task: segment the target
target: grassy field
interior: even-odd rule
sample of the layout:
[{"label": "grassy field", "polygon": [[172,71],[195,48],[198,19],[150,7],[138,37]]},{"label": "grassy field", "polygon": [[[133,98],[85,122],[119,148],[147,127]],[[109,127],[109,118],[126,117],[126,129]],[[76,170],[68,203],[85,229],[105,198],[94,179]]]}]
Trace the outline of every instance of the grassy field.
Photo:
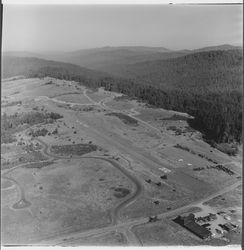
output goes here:
[{"label": "grassy field", "polygon": [[121,113],[112,112],[114,113],[108,113],[105,115],[109,116],[113,116],[117,117],[124,123],[128,125],[135,126],[139,125],[138,124],[138,121],[135,119],[131,117]]},{"label": "grassy field", "polygon": [[123,235],[124,234],[122,234],[118,232],[110,232],[104,234],[93,236],[82,238],[74,241],[68,242],[70,241],[65,241],[62,243],[58,245],[65,246],[71,247],[70,246],[74,247],[78,247],[82,245],[85,246],[126,246],[127,244],[127,242]]},{"label": "grassy field", "polygon": [[[145,104],[101,90],[89,90],[78,83],[48,78],[40,79],[21,79],[4,82],[2,88],[2,97],[4,106],[1,110],[13,119],[28,114],[38,113],[35,123],[27,117],[30,124],[17,124],[13,130],[13,124],[8,123],[11,135],[17,140],[11,143],[6,142],[1,145],[1,160],[3,173],[21,164],[33,162],[25,167],[18,167],[6,175],[1,184],[2,204],[2,235],[3,243],[14,244],[32,244],[49,237],[54,238],[63,234],[65,239],[67,233],[103,227],[111,224],[111,214],[116,207],[131,197],[139,190],[138,195],[119,211],[119,220],[128,222],[136,218],[159,214],[193,203],[241,179],[242,171],[241,156],[229,156],[213,148],[201,139],[201,134],[189,129],[186,119],[187,115],[161,109],[150,108]],[[139,225],[132,229],[144,245],[172,245],[225,244],[213,241],[207,243],[203,242],[174,223],[169,218],[161,221]],[[130,245],[129,238],[125,229],[82,238],[72,241],[64,240],[62,245]],[[240,201],[242,192],[240,188],[209,201],[208,205],[227,211],[235,222],[241,219],[241,206]],[[129,179],[110,163],[93,157],[110,158],[134,178]],[[73,102],[90,103],[83,91],[96,103],[92,105],[69,105]],[[46,118],[50,113],[63,115],[49,123]],[[231,175],[221,169],[217,168],[217,164],[222,164],[235,173]],[[230,233],[231,242],[239,242],[239,234]],[[56,157],[52,160],[45,154],[44,145]],[[61,100],[65,103],[55,101],[55,99]],[[159,177],[166,174],[164,179]],[[91,157],[83,160],[82,157]]]},{"label": "grassy field", "polygon": [[173,225],[173,223],[169,221],[165,220],[161,220],[156,222],[144,224],[133,228],[133,230],[142,242],[143,246],[156,246],[160,245],[165,246],[179,245],[188,246],[201,245],[201,241],[183,229],[177,226]]},{"label": "grassy field", "polygon": [[129,110],[136,107],[137,106],[135,102],[131,101],[123,100],[124,101],[118,100],[112,100],[110,101],[106,104],[107,106],[112,108],[115,109],[124,111],[125,110]]},{"label": "grassy field", "polygon": [[242,185],[239,186],[239,187],[227,193],[216,197],[205,203],[205,204],[225,212],[231,217],[232,217],[234,221],[236,221],[240,226],[241,224],[241,219],[242,195]]},{"label": "grassy field", "polygon": [[[174,171],[167,175],[167,180],[161,180],[161,184],[159,187],[157,184],[161,179],[150,178],[150,176],[145,177],[144,182],[144,192],[142,196],[138,198],[136,202],[128,206],[122,213],[124,220],[128,220],[130,218],[135,218],[153,215],[160,213],[166,212],[188,204],[197,199],[204,197],[214,191],[216,189],[212,186],[208,185],[204,182],[184,173],[183,171]],[[146,183],[147,178],[153,181],[150,183]],[[157,200],[158,204],[155,203]]]},{"label": "grassy field", "polygon": [[[3,206],[2,227],[4,228],[2,238],[4,244],[11,243],[17,244],[30,243],[55,234],[60,234],[64,231],[74,231],[78,230],[82,231],[91,228],[96,228],[110,224],[110,216],[109,211],[121,200],[121,196],[117,196],[124,190],[128,190],[133,193],[133,187],[128,179],[110,165],[100,160],[87,160],[59,161],[47,168],[23,168],[14,170],[8,176],[15,179],[18,182],[19,188],[23,189],[27,200],[31,203],[28,209],[20,209],[16,210],[4,202]],[[3,194],[3,201],[8,199],[16,202],[16,194],[11,188],[10,192],[6,189]],[[127,193],[122,193],[124,198]]]},{"label": "grassy field", "polygon": [[83,95],[80,93],[78,94],[70,94],[60,95],[56,97],[55,98],[55,99],[68,102],[72,102],[70,101],[71,99],[74,103],[87,104],[91,103],[88,98]]},{"label": "grassy field", "polygon": [[228,244],[224,241],[219,239],[213,239],[206,241],[202,240],[190,232],[173,222],[168,220],[159,220],[159,221],[152,223],[143,224],[139,226],[133,228],[133,230],[142,242],[143,246],[156,246],[160,245],[165,246],[207,246],[205,245],[214,246],[224,246]]},{"label": "grassy field", "polygon": [[107,98],[112,96],[114,95],[110,92],[104,91],[103,89],[99,89],[96,91],[95,89],[94,91],[90,90],[87,92],[87,94],[90,98],[96,102],[98,102],[104,99],[105,98]]}]

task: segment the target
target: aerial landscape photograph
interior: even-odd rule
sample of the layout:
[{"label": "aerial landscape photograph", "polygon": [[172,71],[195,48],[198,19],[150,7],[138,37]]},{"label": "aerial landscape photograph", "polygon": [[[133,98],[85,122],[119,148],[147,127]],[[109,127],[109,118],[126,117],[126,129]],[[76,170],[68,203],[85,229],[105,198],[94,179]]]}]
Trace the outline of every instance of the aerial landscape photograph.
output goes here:
[{"label": "aerial landscape photograph", "polygon": [[56,246],[69,247],[92,246],[234,246],[242,246],[242,157],[243,151],[242,132],[243,70],[243,4],[218,5],[85,5],[3,4],[1,70],[1,246]]}]

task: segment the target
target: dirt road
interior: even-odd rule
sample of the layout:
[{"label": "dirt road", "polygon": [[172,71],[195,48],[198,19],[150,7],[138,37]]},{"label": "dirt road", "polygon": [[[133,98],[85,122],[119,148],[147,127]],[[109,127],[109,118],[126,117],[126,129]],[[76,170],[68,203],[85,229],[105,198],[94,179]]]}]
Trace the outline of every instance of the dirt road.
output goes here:
[{"label": "dirt road", "polygon": [[[89,230],[84,232],[77,232],[58,237],[55,239],[47,239],[43,241],[38,243],[38,245],[60,245],[65,241],[66,243],[70,241],[71,242],[74,240],[80,239],[84,237],[87,237],[102,233],[109,232],[117,230],[127,230],[137,225],[143,224],[148,222],[148,217],[141,217],[143,218],[134,219],[130,221],[126,222],[122,222],[116,225],[113,225],[102,228]],[[159,220],[160,219],[161,219],[177,215],[183,212],[192,207],[196,206],[205,202],[219,195],[221,195],[234,189],[239,186],[242,182],[240,181],[236,183],[219,191],[212,194],[207,197],[204,198],[182,207],[160,214],[157,215]],[[135,242],[134,239],[132,243]],[[139,239],[136,240],[140,241]]]},{"label": "dirt road", "polygon": [[[135,190],[133,194],[128,198],[123,201],[117,206],[113,209],[112,214],[112,224],[114,224],[115,225],[118,221],[119,217],[119,213],[121,209],[135,201],[141,193],[143,189],[143,187],[137,178],[130,173],[129,171],[124,168],[117,162],[115,160],[104,157],[94,156],[76,156],[78,157],[73,157],[73,159],[97,159],[105,161],[109,163],[114,167],[117,169],[131,181],[135,186]],[[44,147],[43,153],[47,156],[57,159],[70,159],[69,157],[61,156],[59,156],[51,154],[48,146],[46,143],[39,139],[35,139],[41,143]]]},{"label": "dirt road", "polygon": [[[63,233],[63,235],[47,238],[40,242],[36,243],[36,245],[60,245],[64,242],[66,243],[94,235],[107,233],[113,231],[118,231],[123,233],[127,239],[128,243],[132,245],[141,245],[140,241],[132,231],[132,227],[148,222],[148,217],[143,217],[124,222],[120,222],[120,211],[127,206],[134,202],[139,197],[143,190],[143,186],[137,178],[127,169],[123,167],[114,159],[98,156],[73,156],[72,159],[99,159],[107,162],[117,169],[131,181],[135,185],[135,190],[131,195],[127,197],[111,211],[111,225],[106,227],[93,229],[83,232]],[[128,145],[125,143],[105,135],[98,130],[98,127],[85,127],[94,134],[102,138],[108,142],[121,152],[131,156],[131,158],[145,165],[146,169],[152,171],[157,171],[163,164],[161,163],[154,157],[142,150],[132,145]],[[240,185],[241,181],[236,183],[214,193],[204,198],[195,201],[189,204],[179,208],[162,213],[157,215],[159,219],[161,219],[180,214],[184,211],[194,206],[197,206],[219,195],[221,195],[234,189]],[[21,164],[5,172],[2,177],[12,182],[19,187],[20,193],[20,199],[16,204],[17,208],[23,208],[27,205],[29,205],[25,198],[24,190],[21,187],[17,181],[6,175],[19,167],[23,167],[28,164]],[[99,105],[100,107],[108,109],[114,112],[125,113],[121,111],[109,108],[106,104],[106,102],[111,99],[107,97],[99,102],[96,102],[87,95],[87,90],[84,90],[83,93],[91,103],[87,104],[79,104],[82,105]],[[39,139],[35,139],[43,145],[42,152],[52,160],[63,159],[70,159],[70,157],[54,155],[50,153],[49,147],[46,143]],[[161,131],[157,128],[146,122],[132,115],[125,114],[135,119],[139,122],[152,129],[162,136]],[[75,103],[70,103],[62,101],[62,103],[71,104],[77,104]],[[49,99],[53,101],[60,102],[59,100],[53,99]],[[83,126],[81,122],[78,120],[81,126]]]},{"label": "dirt road", "polygon": [[[66,244],[69,241],[76,240],[81,238],[103,233],[110,232],[116,230],[121,230],[123,231],[128,230],[134,226],[149,222],[148,219],[149,218],[145,217],[134,219],[128,222],[119,222],[118,218],[119,216],[119,211],[126,206],[132,202],[138,197],[142,190],[142,188],[139,181],[131,175],[115,161],[111,159],[107,159],[102,157],[86,157],[79,157],[82,158],[89,158],[100,159],[105,160],[110,163],[121,171],[129,178],[133,181],[137,187],[137,191],[128,199],[123,202],[116,207],[113,212],[113,221],[112,225],[107,227],[96,229],[91,230],[83,232],[77,232],[58,237],[54,239],[47,239],[37,244],[50,245],[48,244],[55,245],[59,245],[65,240]],[[185,206],[169,211],[157,215],[159,219],[161,219],[179,214],[184,211],[192,207],[197,206],[217,196],[221,195],[234,189],[239,186],[243,182],[239,181],[240,182],[235,183],[206,197],[195,201]],[[49,156],[54,157],[54,155],[48,153],[48,146],[39,139],[37,140],[45,146],[45,153],[47,152]],[[131,236],[129,238],[133,239],[131,243],[134,244],[135,242],[135,235],[132,237],[133,232],[131,231],[126,234]],[[59,158],[64,158],[63,156]],[[136,240],[139,242],[139,239]]]}]

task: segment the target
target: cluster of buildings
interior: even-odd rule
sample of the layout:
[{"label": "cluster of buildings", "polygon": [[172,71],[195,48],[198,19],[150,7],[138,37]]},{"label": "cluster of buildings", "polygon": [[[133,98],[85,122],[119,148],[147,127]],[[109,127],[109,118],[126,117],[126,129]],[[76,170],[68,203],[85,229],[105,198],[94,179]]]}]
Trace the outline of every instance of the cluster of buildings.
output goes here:
[{"label": "cluster of buildings", "polygon": [[[180,216],[176,217],[173,221],[177,223],[200,238],[204,240],[211,238],[213,236],[214,238],[215,233],[212,233],[210,229],[206,227],[211,225],[210,224],[205,222],[208,222],[213,221],[217,219],[217,215],[215,214],[210,213],[206,216],[202,217],[201,216],[196,218],[194,214],[192,213],[191,213],[187,216]],[[229,232],[234,230],[237,229],[237,225],[234,224],[230,222],[229,222],[222,224],[218,224],[219,228],[220,229],[215,229],[217,233],[223,235],[225,231],[226,232]],[[206,223],[201,225],[197,222],[202,223]]]}]

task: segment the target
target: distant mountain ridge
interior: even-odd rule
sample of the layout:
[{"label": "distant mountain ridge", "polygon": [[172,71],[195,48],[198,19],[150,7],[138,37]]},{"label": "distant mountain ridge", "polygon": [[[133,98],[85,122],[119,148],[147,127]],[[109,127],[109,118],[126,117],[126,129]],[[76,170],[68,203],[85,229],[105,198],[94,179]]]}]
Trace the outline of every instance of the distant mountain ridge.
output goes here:
[{"label": "distant mountain ridge", "polygon": [[182,88],[186,87],[203,88],[211,87],[219,88],[219,92],[223,88],[227,86],[232,89],[240,89],[242,85],[242,72],[243,62],[242,50],[237,49],[233,50],[218,50],[206,51],[188,54],[180,57],[167,59],[142,62],[129,65],[124,65],[123,67],[111,66],[111,72],[118,76],[134,80],[142,83],[165,88]]},{"label": "distant mountain ridge", "polygon": [[2,58],[3,64],[2,76],[7,77],[19,75],[24,75],[28,77],[39,77],[48,76],[60,79],[71,80],[79,82],[88,87],[104,87],[106,90],[119,92],[129,96],[138,98],[154,106],[178,111],[187,113],[195,117],[192,126],[201,131],[208,140],[213,140],[216,142],[241,142],[242,130],[242,95],[243,73],[243,60],[242,49],[228,50],[213,50],[200,52],[190,53],[186,55],[168,59],[147,61],[122,65],[111,64],[110,70],[114,72],[117,70],[122,77],[113,76],[107,73],[100,72],[82,67],[72,64],[30,57],[26,58],[22,57],[5,56]]},{"label": "distant mountain ridge", "polygon": [[229,50],[241,48],[240,47],[224,44],[226,45],[222,45],[202,48],[194,50],[180,50],[176,51],[161,47],[132,46],[124,46],[114,47],[108,46],[100,48],[85,49],[62,53],[56,52],[4,52],[3,55],[17,56],[26,57],[36,57],[44,59],[65,62],[75,64],[83,67],[105,72],[107,73],[122,76],[118,72],[118,68],[121,67],[123,68],[129,65],[147,61],[162,60],[179,57],[198,52],[216,50]]},{"label": "distant mountain ridge", "polygon": [[50,73],[53,69],[54,72],[57,71],[64,74],[68,73],[74,75],[81,75],[87,78],[93,79],[97,79],[101,77],[106,77],[108,74],[80,67],[80,66],[68,63],[59,62],[50,60],[45,60],[40,58],[34,57],[24,57],[6,56],[6,55],[2,57],[2,78],[6,78],[18,75],[28,75],[36,73],[40,73],[49,71]]},{"label": "distant mountain ridge", "polygon": [[[46,67],[53,68],[64,68],[64,72],[68,70],[73,74],[82,74],[89,78],[110,76],[116,78],[116,77],[133,80],[135,82],[156,86],[160,88],[180,88],[184,87],[205,88],[219,88],[220,92],[222,87],[227,87],[233,89],[240,89],[242,84],[242,62],[243,58],[241,49],[229,49],[234,46],[227,45],[217,46],[223,50],[211,50],[216,47],[210,47],[208,51],[204,48],[200,49],[196,52],[192,53],[170,52],[162,53],[165,59],[161,59],[161,53],[150,54],[146,57],[158,55],[159,59],[155,60],[141,61],[137,58],[143,59],[143,55],[139,53],[136,58],[135,53],[131,57],[126,54],[122,61],[121,56],[117,62],[117,54],[122,53],[113,47],[105,48],[106,51],[113,51],[105,64],[101,61],[93,63],[103,63],[103,69],[96,70],[89,68],[79,66],[78,63],[69,63],[43,59],[35,57],[22,57],[28,52],[22,52],[16,53],[19,57],[7,56],[6,55],[15,55],[11,52],[5,53],[3,57],[3,76],[13,76],[13,72],[20,75],[28,69],[35,70],[39,70]],[[131,63],[136,59],[140,61],[136,63]],[[79,56],[74,55],[73,60],[77,56],[79,61]],[[100,59],[102,54],[106,52],[99,53]],[[108,62],[112,57],[113,61]],[[143,52],[144,56],[148,52]],[[29,55],[35,55],[33,52]],[[90,62],[96,58],[96,55]],[[112,56],[114,52],[116,56]],[[120,63],[124,61],[128,63]],[[105,49],[101,47],[102,51]]]},{"label": "distant mountain ridge", "polygon": [[106,47],[102,47],[86,49],[76,50],[68,53],[90,52],[94,52],[93,51],[97,52],[101,51],[106,52],[118,50],[126,50],[136,52],[167,52],[174,51],[169,49],[168,49],[164,47],[157,47],[139,46],[104,46]]}]

